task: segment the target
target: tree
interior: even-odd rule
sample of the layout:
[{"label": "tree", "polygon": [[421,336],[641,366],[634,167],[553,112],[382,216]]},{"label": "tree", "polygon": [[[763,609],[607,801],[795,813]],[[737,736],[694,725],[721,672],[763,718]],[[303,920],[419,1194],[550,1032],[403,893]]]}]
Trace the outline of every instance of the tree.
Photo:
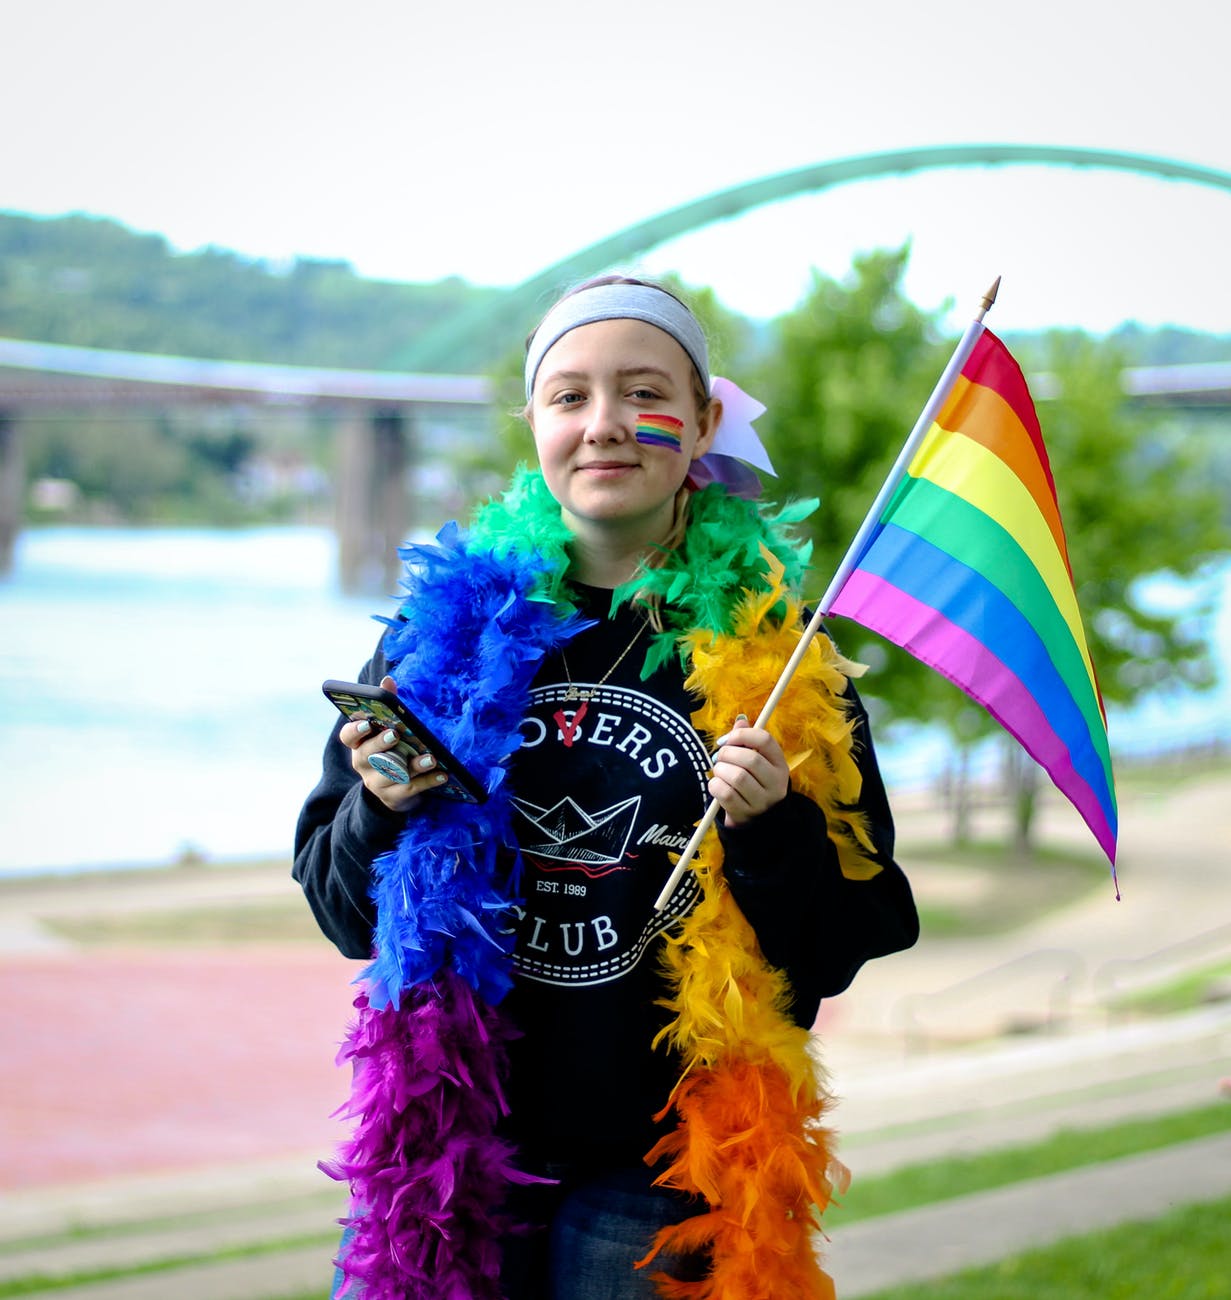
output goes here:
[{"label": "tree", "polygon": [[[774,322],[770,350],[751,389],[769,408],[757,423],[780,475],[771,495],[820,498],[822,507],[809,521],[818,586],[827,584],[867,513],[943,367],[946,355],[936,319],[907,301],[901,286],[908,259],[908,248],[882,251],[856,258],[850,276],[840,283],[814,272],[810,290],[795,309]],[[963,709],[952,688],[912,658],[856,624],[843,621],[831,628],[846,655],[877,670],[868,701],[880,728],[901,720],[934,719],[939,711]]]},{"label": "tree", "polygon": [[1144,692],[1182,684],[1199,688],[1213,684],[1215,667],[1203,631],[1177,617],[1150,611],[1145,605],[1140,579],[1159,573],[1188,579],[1231,547],[1231,530],[1223,516],[1225,489],[1212,471],[1211,447],[1126,401],[1120,379],[1124,359],[1117,347],[1074,332],[1057,332],[1048,340],[1048,366],[1056,387],[1056,398],[1039,404],[1039,415],[1052,464],[1078,595],[1105,698],[1129,703]]},{"label": "tree", "polygon": [[[1121,379],[1125,358],[1115,341],[1099,341],[1078,332],[1055,332],[1048,340],[1046,358],[1057,396],[1037,405],[1066,532],[1077,596],[1104,699],[1127,705],[1144,695],[1180,686],[1202,689],[1214,684],[1217,669],[1205,625],[1178,614],[1149,609],[1142,579],[1163,574],[1186,580],[1231,550],[1231,528],[1225,514],[1226,485],[1216,472],[1212,444],[1126,401]],[[1014,784],[1015,836],[1019,849],[1029,847],[1036,805],[1037,772],[1032,765],[1009,765],[1022,778]]]},{"label": "tree", "polygon": [[[1201,627],[1144,606],[1140,579],[1164,571],[1183,579],[1231,547],[1220,489],[1205,444],[1170,433],[1155,418],[1127,405],[1120,379],[1124,359],[1117,346],[1073,332],[1052,337],[1045,356],[1059,395],[1039,408],[1057,486],[1081,608],[1106,699],[1124,703],[1176,682],[1199,687],[1213,680],[1211,649]],[[953,348],[939,341],[935,319],[906,302],[900,286],[909,253],[906,249],[860,257],[842,285],[818,275],[803,303],[776,323],[776,348],[763,367],[758,394],[770,409],[761,422],[784,484],[795,495],[819,495],[824,505],[812,522],[818,574],[831,575],[865,515]],[[997,730],[993,721],[939,675],[860,628],[842,621],[834,628],[846,654],[877,667],[874,688],[887,722],[925,719],[943,726],[959,751]],[[1033,764],[1011,763],[1017,843],[1028,848],[1034,819],[1037,772]],[[961,832],[964,804],[960,790],[956,802]]]}]

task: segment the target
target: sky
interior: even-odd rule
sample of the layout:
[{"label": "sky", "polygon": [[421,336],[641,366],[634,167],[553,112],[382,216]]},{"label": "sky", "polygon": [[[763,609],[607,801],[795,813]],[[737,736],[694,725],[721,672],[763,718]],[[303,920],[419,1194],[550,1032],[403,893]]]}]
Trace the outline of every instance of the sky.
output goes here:
[{"label": "sky", "polygon": [[[210,244],[279,263],[297,256],[346,259],[363,276],[419,282],[457,275],[477,284],[512,285],[632,222],[746,181],[849,155],[936,144],[1015,141],[1158,154],[1231,173],[1231,78],[1225,72],[1229,11],[1209,0],[1002,3],[679,0],[529,0],[518,7],[495,0],[247,0],[200,4],[170,0],[0,0],[6,71],[0,83],[0,210],[41,215],[88,211],[164,237],[185,253]],[[623,266],[711,285],[730,307],[763,317],[792,307],[815,269],[841,279],[858,252],[912,243],[907,294],[961,325],[996,274],[1004,281],[990,324],[1003,331],[1073,325],[1100,333],[1128,319],[1231,334],[1231,192],[1106,170],[1011,167],[954,169],[849,185],[771,206],[688,235]]]}]

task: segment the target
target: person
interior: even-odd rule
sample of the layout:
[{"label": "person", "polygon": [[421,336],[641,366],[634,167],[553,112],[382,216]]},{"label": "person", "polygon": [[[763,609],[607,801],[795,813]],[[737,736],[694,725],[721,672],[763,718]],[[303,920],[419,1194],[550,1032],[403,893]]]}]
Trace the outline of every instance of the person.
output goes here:
[{"label": "person", "polygon": [[[746,1299],[833,1294],[815,1251],[813,1207],[823,1208],[839,1175],[823,1119],[829,1106],[811,1032],[821,999],[843,991],[863,962],[913,945],[919,925],[908,881],[894,860],[894,827],[854,672],[823,633],[814,638],[767,728],[752,725],[800,636],[805,553],[793,530],[815,503],[771,509],[751,498],[760,481],[741,459],[768,465],[748,418],[764,408],[710,372],[705,337],[689,307],[663,288],[631,277],[600,277],[563,296],[527,341],[525,410],[540,468],[519,470],[508,492],[480,507],[469,530],[447,525],[434,545],[406,547],[406,594],[359,679],[397,691],[490,791],[485,803],[465,805],[432,794],[444,777],[430,754],[402,782],[371,765],[399,736],[339,718],[297,828],[294,870],[322,930],[347,957],[370,959],[345,1053],[353,1064],[355,1135],[330,1171],[351,1183],[353,1206],[338,1261],[338,1295],[597,1300],[680,1294]],[[711,798],[718,822],[660,911],[657,898]]]}]

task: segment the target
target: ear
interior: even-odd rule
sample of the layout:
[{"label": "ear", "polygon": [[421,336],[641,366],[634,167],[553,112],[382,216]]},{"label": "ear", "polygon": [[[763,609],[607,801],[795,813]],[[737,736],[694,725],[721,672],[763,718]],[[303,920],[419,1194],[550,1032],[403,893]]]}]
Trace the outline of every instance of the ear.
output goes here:
[{"label": "ear", "polygon": [[697,459],[708,452],[711,447],[723,414],[723,404],[720,399],[712,398],[698,420],[698,435],[692,451],[692,458]]}]

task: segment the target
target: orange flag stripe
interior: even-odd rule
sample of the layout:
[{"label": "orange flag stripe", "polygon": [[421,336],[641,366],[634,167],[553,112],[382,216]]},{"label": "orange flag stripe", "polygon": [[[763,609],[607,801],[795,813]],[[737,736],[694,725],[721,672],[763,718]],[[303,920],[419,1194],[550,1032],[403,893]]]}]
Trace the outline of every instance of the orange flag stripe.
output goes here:
[{"label": "orange flag stripe", "polygon": [[960,433],[987,448],[1003,461],[1031,494],[1056,543],[1067,569],[1071,569],[1063,526],[1051,481],[1044,472],[1033,440],[1015,410],[997,390],[959,375],[952,392],[937,418],[937,424],[948,431]]}]

